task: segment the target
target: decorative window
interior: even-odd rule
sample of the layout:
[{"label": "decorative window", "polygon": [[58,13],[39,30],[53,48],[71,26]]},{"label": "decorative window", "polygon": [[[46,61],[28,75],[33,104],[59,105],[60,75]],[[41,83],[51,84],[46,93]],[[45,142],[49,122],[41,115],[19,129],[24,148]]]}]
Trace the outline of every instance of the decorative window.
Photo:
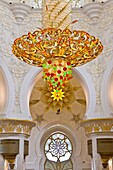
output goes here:
[{"label": "decorative window", "polygon": [[71,159],[72,151],[72,146],[71,142],[67,137],[67,136],[61,133],[55,133],[51,135],[47,140],[45,144],[45,149],[44,147],[45,154],[47,159],[46,160],[44,168],[45,166],[45,169],[43,170],[73,170],[73,166],[70,157]]}]

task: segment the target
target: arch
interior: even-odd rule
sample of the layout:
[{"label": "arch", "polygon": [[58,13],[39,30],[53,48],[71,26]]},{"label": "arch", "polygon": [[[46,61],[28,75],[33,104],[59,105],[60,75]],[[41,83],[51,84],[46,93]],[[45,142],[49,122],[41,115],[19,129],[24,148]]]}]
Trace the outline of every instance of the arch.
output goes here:
[{"label": "arch", "polygon": [[104,73],[102,81],[102,85],[101,96],[102,105],[104,112],[104,116],[106,117],[108,117],[111,116],[107,114],[109,113],[110,114],[112,111],[113,113],[113,111],[110,107],[109,99],[108,95],[109,96],[108,94],[110,82],[111,77],[113,73],[113,58],[109,63]]},{"label": "arch", "polygon": [[[95,107],[96,103],[96,96],[95,91],[91,78],[90,74],[82,67],[78,67],[73,69],[73,73],[76,74],[76,77],[79,81],[85,93],[86,98],[87,102],[87,106],[86,115],[87,117],[91,117],[92,116],[91,113],[94,112]],[[29,99],[32,89],[34,85],[37,80],[36,78],[37,74],[39,74],[38,79],[42,76],[41,71],[42,70],[41,68],[33,67],[28,73],[24,79],[21,89],[20,94],[20,105],[22,113],[30,119],[31,119],[31,115],[29,109]]]},{"label": "arch", "polygon": [[25,118],[31,119],[31,115],[29,109],[29,100],[30,94],[34,85],[36,80],[35,79],[37,75],[38,74],[39,74],[42,69],[37,67],[33,67],[28,73],[24,79],[24,80],[21,87],[20,94],[20,107],[23,114]]},{"label": "arch", "polygon": [[73,148],[72,158],[73,166],[74,166],[74,168],[76,163],[74,158],[77,156],[79,156],[81,151],[81,141],[79,137],[79,135],[77,131],[74,131],[72,127],[66,123],[60,121],[56,121],[46,125],[39,133],[37,137],[35,149],[36,149],[36,154],[38,158],[41,154],[42,160],[40,164],[40,169],[42,168],[43,170],[42,166],[44,166],[45,159],[46,159],[44,151],[44,146],[47,139],[52,133],[60,132],[65,134],[70,140],[72,144]]},{"label": "arch", "polygon": [[7,98],[5,107],[3,112],[3,116],[7,117],[11,117],[14,104],[14,100],[15,96],[14,91],[14,86],[13,82],[12,77],[6,65],[2,59],[0,57],[0,67],[3,74],[3,76],[5,80],[7,92]]},{"label": "arch", "polygon": [[94,86],[90,75],[83,66],[79,66],[81,67],[78,67],[74,69],[75,71],[76,74],[77,72],[76,76],[80,82],[85,94],[87,103],[87,107],[85,115],[86,115],[86,118],[91,118],[94,116],[90,113],[93,113],[95,109],[96,103],[96,95]]}]

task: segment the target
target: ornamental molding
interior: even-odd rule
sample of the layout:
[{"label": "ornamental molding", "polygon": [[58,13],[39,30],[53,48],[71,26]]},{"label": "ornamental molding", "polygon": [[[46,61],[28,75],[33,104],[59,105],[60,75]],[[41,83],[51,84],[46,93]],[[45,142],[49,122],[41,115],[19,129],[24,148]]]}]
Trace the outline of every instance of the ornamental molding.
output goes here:
[{"label": "ornamental molding", "polygon": [[[24,3],[16,2],[17,3],[13,2],[15,3],[11,2],[7,3],[6,1],[2,0],[0,1],[0,5],[2,5],[6,7],[11,10],[15,17],[17,21],[21,21],[24,20],[25,17],[29,15],[27,14],[30,14],[32,12],[33,8],[30,6]],[[39,10],[37,9],[35,10],[33,11],[35,12]]]},{"label": "ornamental molding", "polygon": [[32,121],[27,120],[11,119],[0,119],[0,132],[1,136],[3,134],[23,134],[29,136],[30,136],[31,129],[35,126],[35,123]]},{"label": "ornamental molding", "polygon": [[31,7],[25,4],[19,3],[15,3],[10,5],[11,7],[10,8],[15,17],[17,21],[21,21],[22,20],[30,13],[31,9]]},{"label": "ornamental molding", "polygon": [[108,132],[106,133],[113,132],[113,118],[99,118],[97,119],[92,119],[86,120],[81,122],[81,126],[84,127],[86,135],[91,134],[98,133],[96,132],[100,133],[104,133],[103,132],[105,133]]},{"label": "ornamental molding", "polygon": [[[22,21],[27,15],[28,17],[28,14],[32,13],[36,13],[40,11],[41,14],[41,6],[37,7],[39,8],[35,8],[31,6],[29,5],[31,4],[26,4],[24,1],[20,2],[21,1],[17,2],[14,2],[12,1],[8,3],[4,0],[0,0],[0,5],[2,5],[10,9],[14,15],[17,21]],[[100,18],[101,15],[100,15],[103,10],[102,9],[113,4],[113,1],[111,0],[109,0],[105,2],[95,2],[89,3],[85,5],[84,5],[80,8],[73,7],[73,13],[76,12],[80,12],[84,13],[94,22],[96,21],[97,23],[97,19]]]},{"label": "ornamental molding", "polygon": [[22,62],[18,62],[17,64],[17,62],[13,62],[15,64],[12,64],[12,61],[9,63],[9,66],[10,70],[14,77],[18,78],[23,77],[24,77],[24,76],[29,70],[29,68],[30,66]]},{"label": "ornamental molding", "polygon": [[102,11],[103,5],[101,3],[97,2],[93,2],[93,3],[86,4],[84,7],[84,12],[88,17],[94,21],[94,22],[98,20]]}]

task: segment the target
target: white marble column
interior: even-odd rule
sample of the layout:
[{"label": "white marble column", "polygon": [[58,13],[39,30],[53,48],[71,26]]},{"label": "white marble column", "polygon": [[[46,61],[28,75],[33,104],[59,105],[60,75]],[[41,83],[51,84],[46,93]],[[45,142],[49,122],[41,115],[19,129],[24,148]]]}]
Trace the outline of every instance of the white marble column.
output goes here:
[{"label": "white marble column", "polygon": [[25,170],[25,166],[24,153],[24,138],[20,138],[19,141],[19,153],[17,157],[16,166],[16,170]]},{"label": "white marble column", "polygon": [[96,159],[97,155],[97,142],[96,138],[92,138],[92,149],[93,163],[93,170],[98,170],[97,167],[97,163]]},{"label": "white marble column", "polygon": [[0,165],[0,169],[7,170],[8,170],[9,164],[7,160],[4,161],[4,166],[1,167]]}]

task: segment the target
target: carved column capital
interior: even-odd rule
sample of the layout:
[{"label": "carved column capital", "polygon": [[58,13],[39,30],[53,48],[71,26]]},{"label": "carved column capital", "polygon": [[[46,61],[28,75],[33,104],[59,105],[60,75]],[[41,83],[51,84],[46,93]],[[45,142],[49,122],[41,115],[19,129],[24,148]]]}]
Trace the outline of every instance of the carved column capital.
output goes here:
[{"label": "carved column capital", "polygon": [[35,126],[35,123],[32,121],[27,120],[11,119],[0,119],[0,132],[1,136],[3,134],[11,134],[15,135],[22,134],[28,136],[26,137],[30,136],[31,129]]},{"label": "carved column capital", "polygon": [[109,133],[113,132],[113,118],[98,118],[96,119],[92,119],[86,120],[81,122],[81,126],[85,128],[86,135],[94,133],[100,133],[107,132],[107,133],[111,132]]}]

